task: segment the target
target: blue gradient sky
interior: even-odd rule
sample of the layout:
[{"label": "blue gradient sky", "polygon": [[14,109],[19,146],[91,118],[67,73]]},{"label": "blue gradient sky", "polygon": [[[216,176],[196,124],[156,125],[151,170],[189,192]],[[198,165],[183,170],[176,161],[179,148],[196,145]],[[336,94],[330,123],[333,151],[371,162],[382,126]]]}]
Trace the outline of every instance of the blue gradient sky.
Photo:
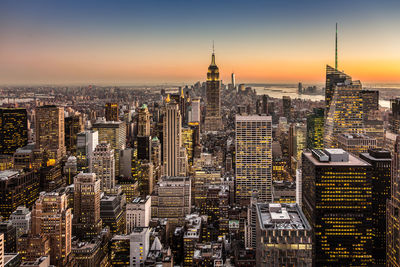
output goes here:
[{"label": "blue gradient sky", "polygon": [[339,67],[354,77],[367,82],[400,82],[400,1],[310,1],[125,1],[48,1],[0,0],[0,84],[37,83],[93,83],[102,84],[189,82],[203,80],[209,63],[212,40],[215,40],[217,63],[225,81],[233,70],[239,82],[323,82],[325,63],[334,64],[334,23],[339,22]]}]

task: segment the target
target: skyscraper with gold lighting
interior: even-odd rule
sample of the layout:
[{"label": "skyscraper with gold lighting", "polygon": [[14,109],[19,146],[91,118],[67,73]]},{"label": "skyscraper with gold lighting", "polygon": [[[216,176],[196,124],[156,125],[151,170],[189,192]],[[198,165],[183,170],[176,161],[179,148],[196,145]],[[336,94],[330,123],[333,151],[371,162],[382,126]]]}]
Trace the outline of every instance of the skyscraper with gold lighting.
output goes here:
[{"label": "skyscraper with gold lighting", "polygon": [[12,154],[19,148],[25,146],[28,142],[27,116],[27,112],[26,109],[18,108],[0,108],[0,154]]},{"label": "skyscraper with gold lighting", "polygon": [[205,131],[218,131],[222,129],[221,108],[220,90],[221,86],[221,82],[219,79],[219,70],[215,62],[215,55],[213,51],[212,56],[211,64],[209,66],[207,74],[206,91],[206,113],[205,117],[204,126]]}]

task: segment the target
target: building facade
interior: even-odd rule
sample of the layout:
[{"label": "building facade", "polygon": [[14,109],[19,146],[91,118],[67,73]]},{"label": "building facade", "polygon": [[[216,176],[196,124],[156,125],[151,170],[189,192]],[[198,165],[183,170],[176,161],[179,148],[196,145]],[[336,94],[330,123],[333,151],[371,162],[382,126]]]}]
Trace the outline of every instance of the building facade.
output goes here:
[{"label": "building facade", "polygon": [[272,186],[272,121],[270,116],[237,116],[236,117],[236,201],[249,201],[253,191],[257,191],[260,199],[264,201],[272,201],[272,196],[271,192]]}]

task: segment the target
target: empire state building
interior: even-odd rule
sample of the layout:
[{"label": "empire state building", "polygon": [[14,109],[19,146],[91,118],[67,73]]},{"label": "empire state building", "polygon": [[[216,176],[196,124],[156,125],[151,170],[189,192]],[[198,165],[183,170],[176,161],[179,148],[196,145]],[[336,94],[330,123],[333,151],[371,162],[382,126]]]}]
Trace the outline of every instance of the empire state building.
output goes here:
[{"label": "empire state building", "polygon": [[215,62],[215,55],[213,51],[211,63],[208,68],[207,76],[206,89],[206,111],[204,127],[206,131],[218,131],[222,129],[221,111],[221,107],[220,92],[221,82],[219,79],[219,70]]}]

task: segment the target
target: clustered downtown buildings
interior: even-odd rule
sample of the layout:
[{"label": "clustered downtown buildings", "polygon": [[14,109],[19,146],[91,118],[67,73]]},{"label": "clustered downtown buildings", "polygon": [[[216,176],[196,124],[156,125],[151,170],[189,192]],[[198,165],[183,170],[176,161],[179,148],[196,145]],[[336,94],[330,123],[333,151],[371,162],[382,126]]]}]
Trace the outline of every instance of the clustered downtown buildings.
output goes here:
[{"label": "clustered downtown buildings", "polygon": [[[337,67],[326,66],[325,100],[320,102],[284,96],[280,99],[257,94],[253,88],[237,83],[233,73],[229,86],[222,83],[213,51],[205,82],[199,82],[189,87],[148,89],[96,87],[64,88],[32,88],[27,102],[3,103],[0,114],[0,266],[198,266],[400,266],[400,99],[393,99],[391,110],[379,107],[379,91],[368,90]],[[2,94],[19,99],[27,97],[26,88],[1,88]],[[316,92],[316,87],[303,88],[301,82],[298,87],[299,93]]]}]

